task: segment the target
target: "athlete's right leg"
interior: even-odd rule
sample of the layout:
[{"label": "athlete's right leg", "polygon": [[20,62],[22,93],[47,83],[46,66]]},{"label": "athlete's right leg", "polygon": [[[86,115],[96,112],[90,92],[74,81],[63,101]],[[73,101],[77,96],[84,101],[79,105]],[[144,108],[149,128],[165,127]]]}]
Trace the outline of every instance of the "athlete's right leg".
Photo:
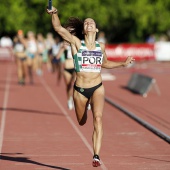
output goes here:
[{"label": "athlete's right leg", "polygon": [[20,84],[22,80],[22,64],[19,57],[18,59],[17,57],[17,67],[18,81],[19,85]]},{"label": "athlete's right leg", "polygon": [[71,110],[74,108],[73,99],[72,83],[71,79],[72,81],[72,75],[68,72],[64,70],[63,72],[64,76],[64,80],[66,85],[66,87],[67,101],[68,109]]},{"label": "athlete's right leg", "polygon": [[94,167],[97,167],[101,165],[99,156],[102,143],[103,131],[102,119],[104,104],[104,89],[103,85],[96,89],[91,99],[92,104],[93,122],[94,127],[92,139],[93,143],[93,148],[94,152],[93,163],[92,163]]},{"label": "athlete's right leg", "polygon": [[24,81],[27,75],[27,63],[26,58],[23,62],[23,75]]},{"label": "athlete's right leg", "polygon": [[70,98],[68,97],[72,96],[72,92],[71,87],[72,89],[71,85],[73,85],[71,83],[72,75],[66,71],[65,70],[63,71],[64,79],[66,86],[67,97]]},{"label": "athlete's right leg", "polygon": [[59,85],[63,74],[62,73],[62,65],[61,61],[58,61],[57,66],[57,70],[56,68],[57,72],[57,82]]},{"label": "athlete's right leg", "polygon": [[87,109],[88,99],[81,94],[77,91],[74,89],[73,91],[73,95],[75,110],[78,122],[79,122],[79,126],[80,124],[81,126],[85,124],[87,120]]},{"label": "athlete's right leg", "polygon": [[34,61],[33,60],[35,59],[28,57],[27,60],[28,69],[28,73],[30,81],[30,84],[33,84],[33,67]]}]

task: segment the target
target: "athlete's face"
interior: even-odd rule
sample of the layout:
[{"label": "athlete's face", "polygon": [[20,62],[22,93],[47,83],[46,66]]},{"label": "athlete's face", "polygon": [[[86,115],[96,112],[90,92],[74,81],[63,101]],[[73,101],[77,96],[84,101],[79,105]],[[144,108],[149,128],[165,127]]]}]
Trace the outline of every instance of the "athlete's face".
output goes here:
[{"label": "athlete's face", "polygon": [[92,18],[88,18],[84,20],[84,32],[98,32],[98,29],[96,28],[96,24],[94,20]]}]

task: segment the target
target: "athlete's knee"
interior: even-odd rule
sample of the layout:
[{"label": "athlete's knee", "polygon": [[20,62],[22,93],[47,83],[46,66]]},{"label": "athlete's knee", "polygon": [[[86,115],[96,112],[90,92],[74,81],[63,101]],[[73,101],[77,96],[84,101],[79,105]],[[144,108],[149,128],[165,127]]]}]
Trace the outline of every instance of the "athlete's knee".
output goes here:
[{"label": "athlete's knee", "polygon": [[95,116],[94,119],[94,130],[98,136],[99,135],[102,136],[103,134],[102,120],[102,116]]},{"label": "athlete's knee", "polygon": [[98,125],[102,125],[102,116],[95,116],[94,119],[94,123]]}]

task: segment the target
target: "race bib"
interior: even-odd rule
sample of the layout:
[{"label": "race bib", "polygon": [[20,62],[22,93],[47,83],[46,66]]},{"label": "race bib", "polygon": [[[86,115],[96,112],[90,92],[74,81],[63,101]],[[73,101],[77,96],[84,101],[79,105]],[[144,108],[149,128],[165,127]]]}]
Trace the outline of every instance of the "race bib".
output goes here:
[{"label": "race bib", "polygon": [[82,70],[92,72],[100,72],[102,63],[102,55],[101,51],[82,51]]}]

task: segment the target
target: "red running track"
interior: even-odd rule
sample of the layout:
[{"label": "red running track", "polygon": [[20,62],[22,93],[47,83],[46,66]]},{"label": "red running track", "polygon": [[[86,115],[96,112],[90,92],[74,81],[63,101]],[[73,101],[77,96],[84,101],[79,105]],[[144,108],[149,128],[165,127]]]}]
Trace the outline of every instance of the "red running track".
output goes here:
[{"label": "red running track", "polygon": [[[0,154],[0,170],[49,170],[53,169],[66,170],[90,170],[94,169],[91,164],[92,160],[92,145],[91,141],[92,129],[92,120],[91,111],[89,111],[87,124],[81,128],[77,123],[74,111],[68,111],[66,103],[65,85],[64,87],[63,79],[58,87],[56,84],[56,75],[49,73],[44,68],[44,74],[41,78],[35,75],[35,85],[29,85],[27,79],[27,84],[22,87],[17,84],[16,67],[14,63],[0,62]],[[103,116],[104,134],[103,143],[101,151],[102,166],[96,169],[108,170],[170,170],[170,151],[169,144],[136,122],[114,107],[106,103]],[[116,79],[111,81],[103,81],[106,91],[106,96],[110,98],[117,103],[131,111],[168,135],[170,135],[170,107],[169,103],[170,99],[170,80],[169,78],[170,74],[169,63],[163,63],[150,62],[146,63],[137,63],[131,68],[109,70],[111,75],[115,76]],[[158,95],[155,90],[150,91],[147,98],[134,94],[122,87],[126,85],[130,77],[133,72],[139,72],[154,77],[162,95]],[[104,74],[107,71],[103,70]]]}]

